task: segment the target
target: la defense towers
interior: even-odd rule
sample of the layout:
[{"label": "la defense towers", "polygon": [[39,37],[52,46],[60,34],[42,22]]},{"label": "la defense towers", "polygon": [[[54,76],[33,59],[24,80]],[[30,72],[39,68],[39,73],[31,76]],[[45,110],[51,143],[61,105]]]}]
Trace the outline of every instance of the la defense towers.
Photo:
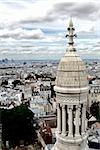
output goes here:
[{"label": "la defense towers", "polygon": [[53,148],[53,150],[86,150],[86,144],[83,144],[87,137],[86,134],[86,109],[87,101],[88,87],[87,74],[85,64],[77,54],[75,47],[74,49],[74,44],[73,37],[75,36],[74,31],[75,30],[73,26],[72,20],[70,18],[68,30],[68,35],[65,36],[69,38],[67,50],[65,54],[61,60],[58,66],[56,81],[54,89],[56,93],[57,107],[57,127],[56,138],[56,142]]}]

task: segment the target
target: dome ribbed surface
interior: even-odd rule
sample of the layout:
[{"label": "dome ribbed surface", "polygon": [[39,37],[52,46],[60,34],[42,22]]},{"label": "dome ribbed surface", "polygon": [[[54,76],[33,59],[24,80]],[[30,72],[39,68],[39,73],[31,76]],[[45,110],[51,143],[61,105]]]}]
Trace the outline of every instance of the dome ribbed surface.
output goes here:
[{"label": "dome ribbed surface", "polygon": [[79,88],[88,86],[87,78],[87,74],[85,65],[83,61],[81,59],[77,54],[76,52],[67,51],[63,58],[61,59],[59,64],[58,67],[56,81],[56,85],[57,87],[72,88]]}]

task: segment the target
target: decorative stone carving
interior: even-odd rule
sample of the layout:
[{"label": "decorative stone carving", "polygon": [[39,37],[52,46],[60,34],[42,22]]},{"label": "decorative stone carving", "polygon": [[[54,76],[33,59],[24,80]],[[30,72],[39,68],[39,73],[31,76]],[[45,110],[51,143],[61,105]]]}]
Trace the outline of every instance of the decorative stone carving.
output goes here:
[{"label": "decorative stone carving", "polygon": [[86,98],[86,94],[61,94],[59,93],[58,95],[58,92],[56,96],[57,102],[64,104],[78,104],[80,102],[81,103],[86,102],[87,96]]}]

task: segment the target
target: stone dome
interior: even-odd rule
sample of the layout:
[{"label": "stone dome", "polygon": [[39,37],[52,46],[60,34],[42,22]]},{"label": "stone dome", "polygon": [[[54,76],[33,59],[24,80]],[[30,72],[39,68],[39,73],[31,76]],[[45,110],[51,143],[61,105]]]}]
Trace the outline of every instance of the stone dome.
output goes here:
[{"label": "stone dome", "polygon": [[78,88],[87,86],[87,75],[86,68],[84,63],[81,59],[76,53],[77,52],[66,52],[66,54],[64,56],[61,60],[58,67],[57,74],[56,82],[56,86],[61,87],[68,88],[66,87],[70,88],[68,87],[73,88],[78,87]]},{"label": "stone dome", "polygon": [[73,34],[73,29],[74,31],[73,25],[71,22],[68,28],[69,34],[67,35],[69,38],[69,43],[68,43],[69,45],[67,49],[67,51],[63,57],[60,61],[59,65],[58,66],[56,81],[55,86],[55,91],[57,92],[61,92],[62,90],[64,94],[65,90],[67,94],[69,90],[71,92],[74,88],[74,92],[76,89],[78,93],[82,92],[80,91],[81,89],[86,91],[88,86],[87,76],[87,72],[86,69],[85,64],[81,59],[76,52],[76,50],[73,45],[74,41],[73,43],[73,36],[74,38],[75,34]]}]

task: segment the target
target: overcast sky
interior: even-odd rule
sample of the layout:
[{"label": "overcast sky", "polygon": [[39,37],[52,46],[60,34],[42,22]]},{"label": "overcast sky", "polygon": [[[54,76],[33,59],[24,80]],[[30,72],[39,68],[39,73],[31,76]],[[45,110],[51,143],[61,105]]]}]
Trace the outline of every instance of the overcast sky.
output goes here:
[{"label": "overcast sky", "polygon": [[67,40],[65,37],[67,30],[68,22],[71,15],[75,27],[75,31],[77,34],[77,38],[74,39],[77,50],[80,56],[84,58],[99,58],[100,56],[100,3],[96,0],[86,0],[88,2],[84,2],[85,0],[80,0],[80,2],[73,0],[67,1],[69,0],[0,0],[0,59],[8,58],[9,59],[57,59],[61,58],[64,54],[66,50],[67,46]]}]

